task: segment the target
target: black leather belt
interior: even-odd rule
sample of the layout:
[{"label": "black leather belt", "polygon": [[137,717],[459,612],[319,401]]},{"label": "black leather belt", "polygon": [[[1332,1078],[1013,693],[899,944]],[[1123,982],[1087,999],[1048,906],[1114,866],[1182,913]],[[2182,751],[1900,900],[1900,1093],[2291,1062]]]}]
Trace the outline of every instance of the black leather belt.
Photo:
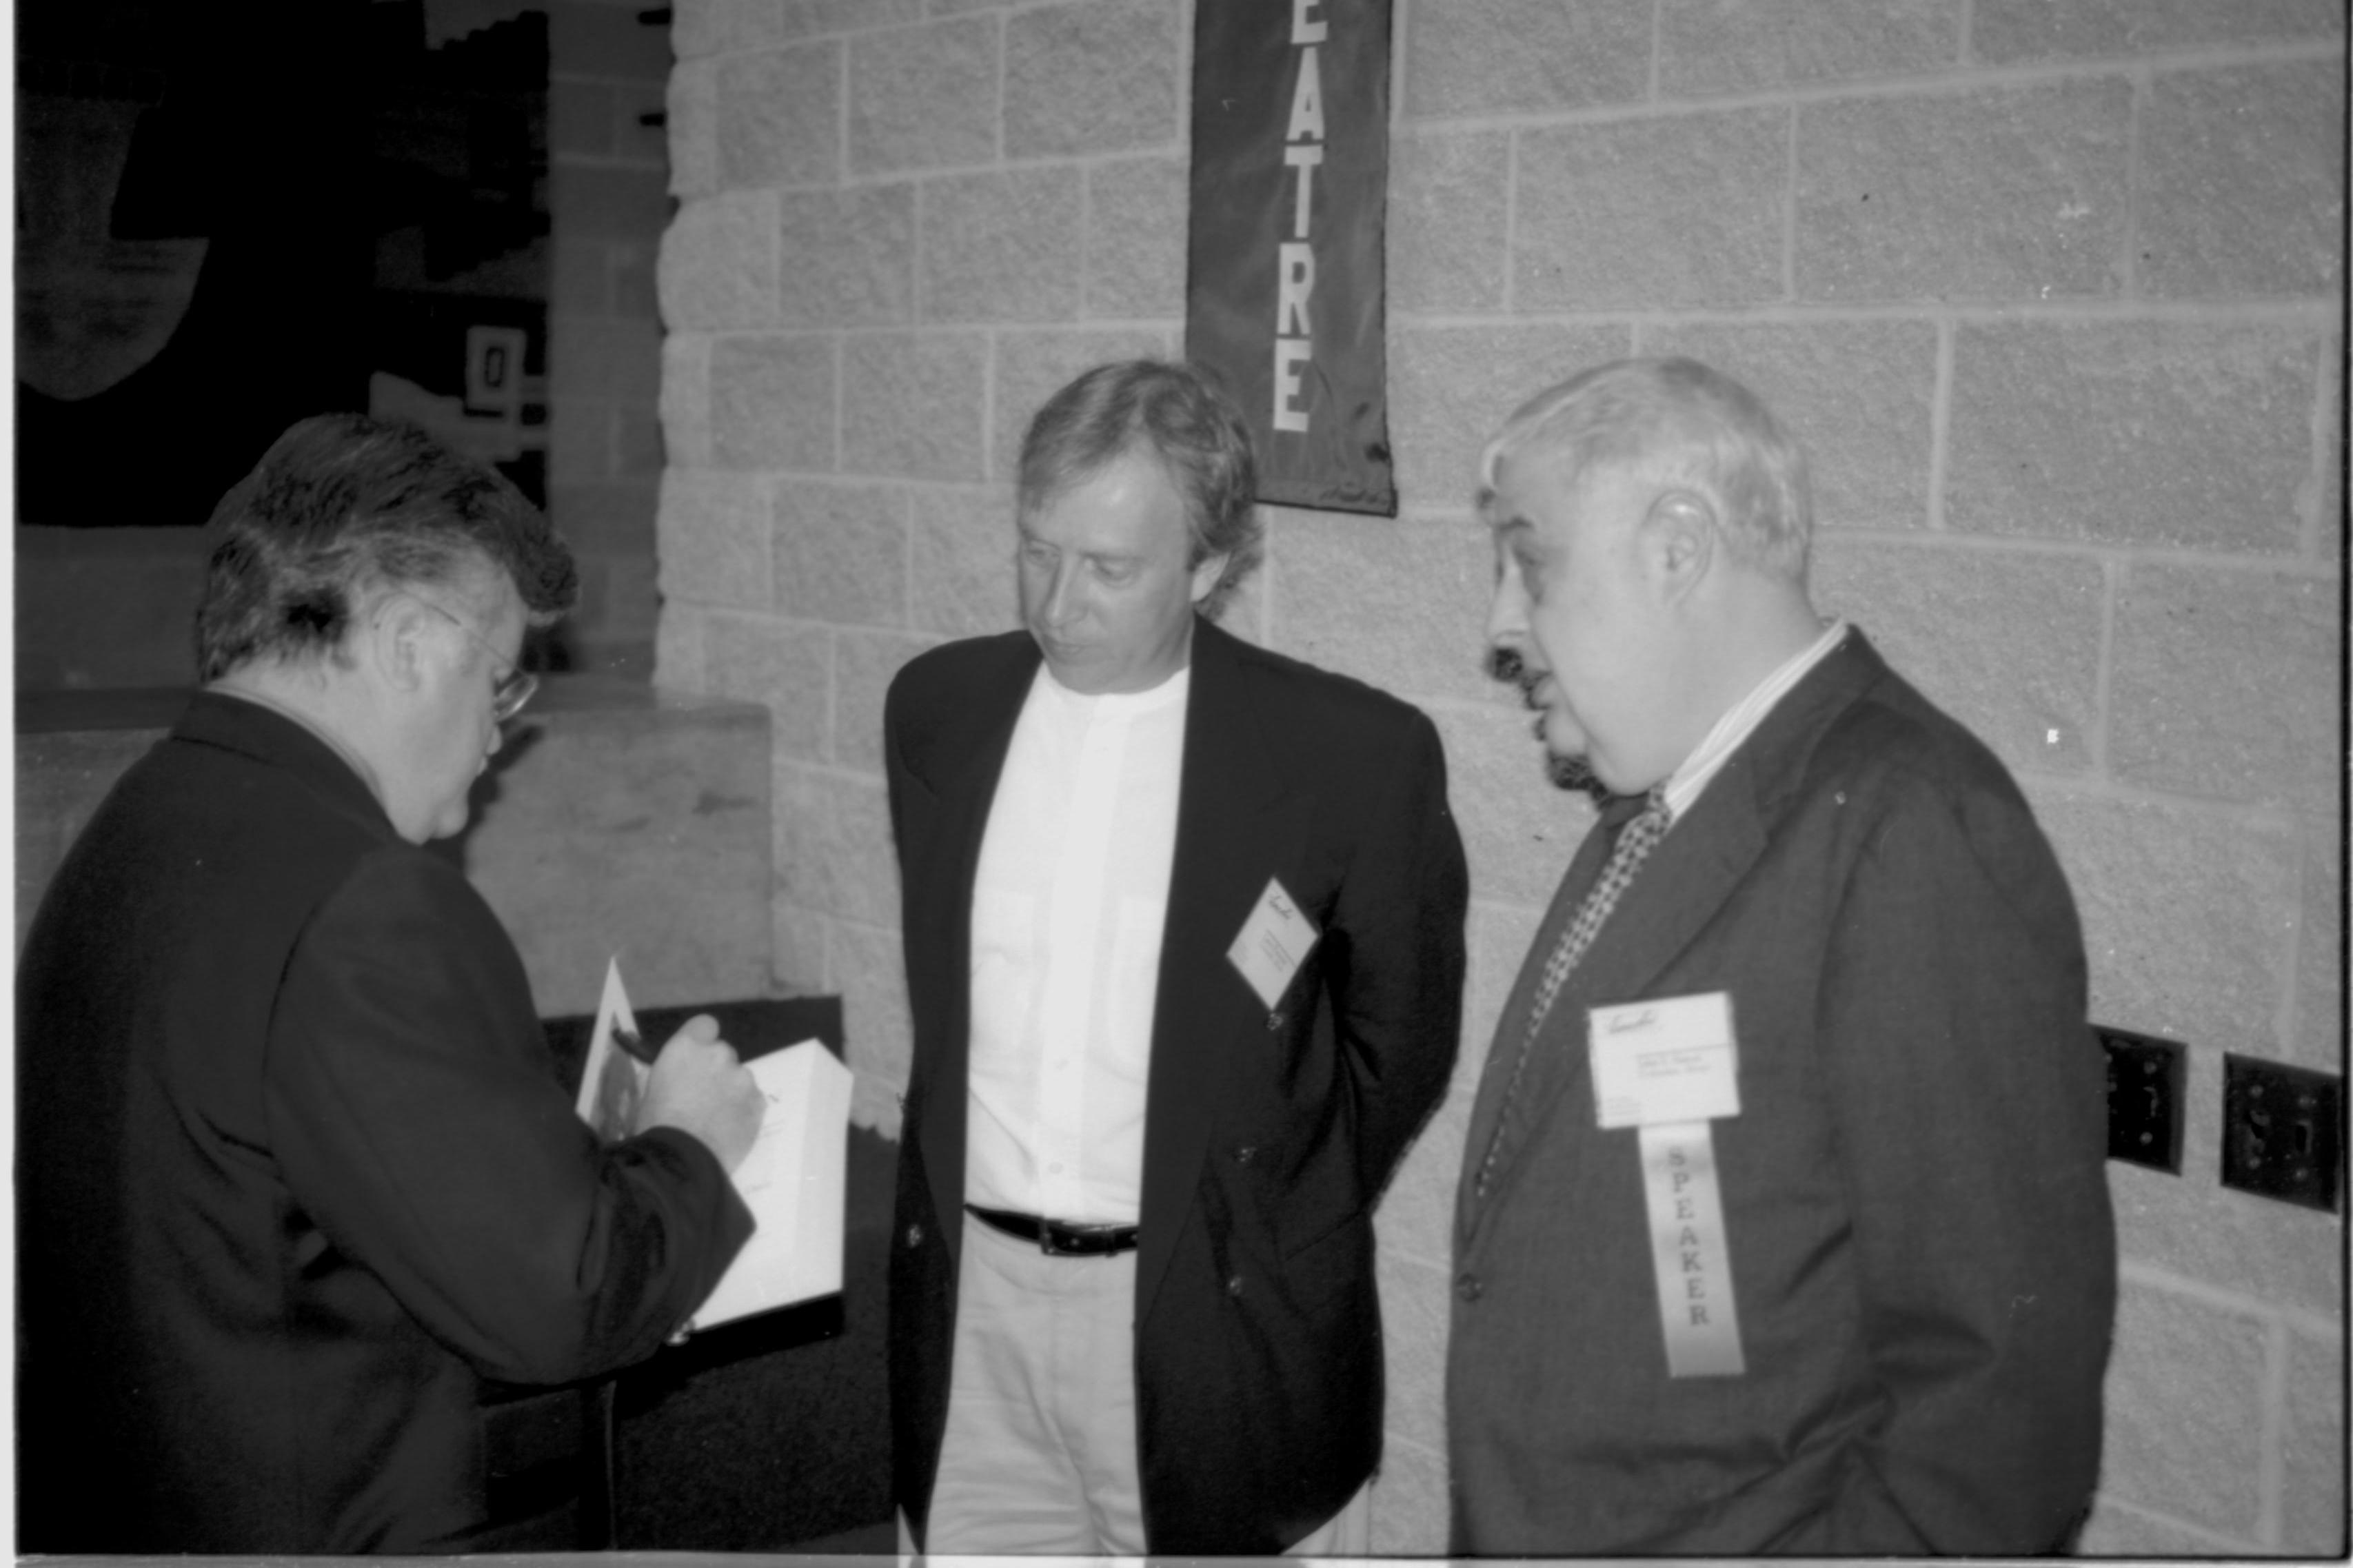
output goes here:
[{"label": "black leather belt", "polygon": [[1137,1246],[1137,1226],[1077,1225],[1018,1213],[966,1205],[968,1212],[989,1226],[1011,1237],[1038,1245],[1048,1256],[1107,1257],[1129,1251]]}]

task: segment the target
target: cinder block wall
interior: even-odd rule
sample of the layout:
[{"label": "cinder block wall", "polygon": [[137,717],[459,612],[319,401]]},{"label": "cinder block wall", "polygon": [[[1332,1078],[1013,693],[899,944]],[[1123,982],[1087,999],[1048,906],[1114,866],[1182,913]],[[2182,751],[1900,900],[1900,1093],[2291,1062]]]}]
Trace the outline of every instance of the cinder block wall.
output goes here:
[{"label": "cinder block wall", "polygon": [[[642,0],[531,0],[550,16],[550,206],[552,224],[549,331],[549,512],[578,557],[582,597],[564,633],[572,668],[644,679],[650,673],[655,624],[654,514],[662,449],[657,410],[660,332],[654,286],[655,258],[669,215],[663,101],[671,64],[668,31]],[[477,5],[513,5],[517,0],[473,0]]]},{"label": "cinder block wall", "polygon": [[[2334,0],[1397,0],[1389,315],[1391,423],[1404,510],[1397,521],[1278,510],[1265,573],[1228,619],[1247,637],[1396,689],[1439,718],[1473,868],[1472,976],[1462,1072],[1380,1217],[1393,1395],[1375,1543],[1389,1553],[1443,1549],[1441,1365],[1451,1203],[1472,1079],[1542,904],[1590,818],[1540,781],[1525,717],[1477,673],[1490,552],[1467,502],[1479,443],[1511,405],[1553,377],[1629,351],[1695,353],[1752,381],[1811,445],[1820,489],[1817,590],[2007,757],[2056,840],[2084,908],[2097,1018],[2191,1045],[2186,1174],[2112,1167],[2126,1260],[2102,1491],[2086,1550],[2136,1555],[2341,1552],[2345,1543],[2341,1224],[2218,1186],[2221,1056],[2226,1048],[2342,1071],[2340,470],[2345,32]],[[1013,624],[1008,474],[1026,415],[1082,364],[1181,343],[1191,6],[1183,0],[681,0],[670,99],[676,217],[664,241],[659,683],[767,701],[775,711],[777,975],[845,993],[860,1119],[892,1131],[908,1044],[879,742],[881,691],[916,649]]]}]

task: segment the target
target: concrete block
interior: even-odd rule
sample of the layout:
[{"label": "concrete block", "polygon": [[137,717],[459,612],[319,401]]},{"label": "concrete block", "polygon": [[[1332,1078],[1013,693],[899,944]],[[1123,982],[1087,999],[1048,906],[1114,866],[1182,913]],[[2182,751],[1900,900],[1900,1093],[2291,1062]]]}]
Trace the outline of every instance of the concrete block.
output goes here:
[{"label": "concrete block", "polygon": [[2343,8],[2333,0],[2235,0],[2224,6],[2205,0],[1974,0],[1969,50],[1975,60],[1989,64],[2009,64],[2103,56],[2127,56],[2220,43],[2247,44],[2342,37],[2345,25]]},{"label": "concrete block", "polygon": [[[881,783],[786,760],[778,762],[776,774],[776,886],[778,896],[838,919],[895,933],[899,928],[899,892],[894,847],[891,838],[885,787]],[[837,984],[845,981],[839,952],[830,951]]]},{"label": "concrete block", "polygon": [[992,14],[852,37],[849,42],[849,159],[851,171],[861,174],[984,163],[995,161],[998,151],[1000,20]]},{"label": "concrete block", "polygon": [[610,157],[615,142],[616,102],[612,85],[600,82],[551,79],[548,89],[548,139],[550,154],[559,159],[569,155]]},{"label": "concrete block", "polygon": [[1046,401],[1082,372],[1101,364],[1136,358],[1165,357],[1170,348],[1165,337],[1148,331],[1008,331],[998,337],[990,394],[989,477],[1009,481],[1017,477],[1020,447],[1031,420]]},{"label": "concrete block", "polygon": [[679,467],[709,467],[712,462],[710,404],[710,338],[702,334],[673,331],[663,340],[661,357],[661,385],[658,405],[669,461]]},{"label": "concrete block", "polygon": [[733,192],[686,202],[661,237],[658,274],[661,317],[676,328],[726,331],[771,326],[778,321],[779,276],[778,198],[773,191]]},{"label": "concrete block", "polygon": [[681,64],[734,46],[734,24],[746,0],[672,0],[671,47]]},{"label": "concrete block", "polygon": [[744,609],[771,609],[770,481],[763,476],[709,470],[671,469],[661,475],[657,543],[661,591],[670,599]]},{"label": "concrete block", "polygon": [[758,858],[768,837],[767,717],[758,708],[657,693],[629,683],[569,676],[547,682],[530,711],[533,740],[495,773],[495,790],[464,842],[465,868],[517,942],[539,1006],[546,1014],[593,1012],[608,955],[618,953],[635,1003],[659,1005],[764,992],[769,943],[765,879]]},{"label": "concrete block", "polygon": [[712,453],[717,467],[827,472],[835,467],[836,342],[825,336],[758,335],[721,337],[712,344],[710,379]]},{"label": "concrete block", "polygon": [[1061,166],[968,174],[925,182],[922,194],[918,275],[921,315],[926,321],[1066,321],[1078,313],[1084,227],[1082,174],[1075,166]]},{"label": "concrete block", "polygon": [[2300,1331],[2291,1334],[2288,1352],[2286,1426],[2283,1434],[2283,1516],[2279,1550],[2284,1553],[2316,1559],[2345,1559],[2348,1551],[2346,1377],[2342,1320],[2334,1338],[2323,1339]]},{"label": "concrete block", "polygon": [[1434,521],[1285,510],[1280,513],[1271,552],[1282,563],[1270,610],[1275,647],[1292,656],[1356,678],[1412,700],[1451,698],[1475,703],[1487,700],[1496,685],[1484,672],[1484,623],[1492,589],[1494,553],[1487,529],[1458,514]]},{"label": "concrete block", "polygon": [[2263,1329],[2254,1321],[2127,1279],[2120,1291],[2115,1341],[2106,1387],[2106,1417],[2101,1485],[2112,1496],[2177,1515],[2208,1529],[2251,1536],[2256,1524],[2263,1418]]},{"label": "concrete block", "polygon": [[1449,796],[1464,845],[1473,897],[1541,910],[1547,906],[1579,843],[1596,818],[1585,795],[1559,790],[1546,778],[1543,748],[1532,734],[1535,714],[1499,702],[1483,708],[1451,703],[1431,710],[1445,747],[1449,769]]},{"label": "concrete block", "polygon": [[915,196],[913,185],[900,184],[786,193],[779,195],[781,273],[780,316],[785,323],[811,329],[905,324],[913,318]]},{"label": "concrete block", "polygon": [[1580,327],[1516,321],[1505,326],[1423,327],[1392,324],[1389,335],[1389,427],[1401,504],[1408,507],[1465,508],[1476,493],[1479,455],[1509,414],[1528,397],[1581,370],[1630,353],[1630,332],[1624,325]]},{"label": "concrete block", "polygon": [[899,1100],[909,1080],[912,1058],[912,1025],[906,1002],[903,961],[898,931],[837,920],[832,926],[833,987],[842,994],[849,1062],[854,1072],[851,1119],[855,1125],[872,1128],[895,1140],[902,1125]]},{"label": "concrete block", "polygon": [[[2320,361],[2321,392],[2316,426],[2317,482],[2299,489],[2299,510],[2306,512],[2307,550],[2323,562],[2342,564],[2348,523],[2344,490],[2346,422],[2339,367],[2344,362],[2342,340],[2333,335],[2324,344]],[[2316,495],[2316,504],[2306,509],[2300,502]]]},{"label": "concrete block", "polygon": [[808,620],[893,626],[905,625],[908,591],[908,507],[904,492],[895,486],[784,479],[776,486],[773,516],[775,604],[786,615]]},{"label": "concrete block", "polygon": [[2345,99],[2342,55],[2331,59],[2160,74],[2155,79],[2141,133],[2142,170],[2137,223],[2137,284],[2148,295],[2174,298],[2337,295],[2342,284],[2345,236]]},{"label": "concrete block", "polygon": [[649,237],[659,234],[669,216],[668,180],[660,170],[623,166],[556,163],[549,172],[551,216],[554,227],[570,237],[625,239]]},{"label": "concrete block", "polygon": [[751,615],[723,613],[710,615],[704,628],[705,681],[713,694],[767,705],[773,716],[773,747],[776,757],[821,763],[827,759],[831,693],[832,635],[828,627]]},{"label": "concrete block", "polygon": [[2310,477],[2317,331],[2292,325],[2157,321],[2067,323],[2012,321],[1959,324],[1955,330],[1944,513],[1948,527],[1964,531],[2161,547],[2284,553],[2295,550],[2303,534],[2298,502]]},{"label": "concrete block", "polygon": [[1836,535],[1820,542],[1813,570],[1814,602],[1822,614],[1843,616],[1861,627],[1899,672],[1993,749],[2013,771],[2081,775],[2094,770],[2101,710],[2100,675],[2107,591],[2105,569],[2096,558],[1889,543]]},{"label": "concrete block", "polygon": [[1389,1247],[1385,1235],[1375,1262],[1381,1308],[1386,1395],[1385,1427],[1398,1436],[1432,1448],[1442,1448],[1445,1439],[1446,1343],[1452,1300],[1451,1272],[1445,1262],[1403,1257]]},{"label": "concrete block", "polygon": [[1180,156],[1152,156],[1090,165],[1085,169],[1084,258],[1082,281],[1082,312],[1091,317],[1182,319],[1186,310],[1187,216],[1189,199],[1186,161]]},{"label": "concrete block", "polygon": [[548,513],[554,525],[574,549],[586,554],[608,557],[652,553],[657,490],[649,481],[606,480],[554,486],[549,500]]},{"label": "concrete block", "polygon": [[786,48],[727,58],[719,63],[717,79],[717,165],[720,183],[728,187],[818,184],[835,180],[840,168],[841,44],[823,41]]},{"label": "concrete block", "polygon": [[2347,949],[2344,919],[2346,846],[2342,819],[2325,812],[2306,817],[2303,867],[2303,911],[2296,949],[2295,1018],[2286,1056],[2309,1067],[2341,1073],[2348,1039],[2345,976]]},{"label": "concrete block", "polygon": [[[2175,1176],[2119,1162],[2107,1167],[2121,1258],[2175,1277],[2200,1280],[2252,1299],[2335,1317],[2339,1312],[2344,1281],[2342,1224],[2333,1217],[2221,1187],[2217,1179],[2221,1159],[2221,1054],[2226,1049],[2271,1055],[2265,1041],[2209,1036],[2193,1039],[2187,1070],[2183,1176]],[[2092,1016],[2100,1021],[2184,1037],[2096,1005]]]},{"label": "concrete block", "polygon": [[1444,1451],[1401,1440],[1387,1444],[1372,1498],[1371,1550],[1379,1556],[1442,1557],[1450,1550],[1450,1509],[1448,1471]]},{"label": "concrete block", "polygon": [[961,481],[977,479],[984,472],[983,424],[988,348],[986,338],[977,332],[865,332],[849,337],[842,353],[843,466],[852,473]]},{"label": "concrete block", "polygon": [[[1456,1088],[1440,1102],[1405,1156],[1380,1204],[1377,1229],[1382,1252],[1444,1269],[1451,1257],[1454,1203],[1475,1079],[1458,1073]],[[1414,1423],[1402,1419],[1395,1423],[1403,1431],[1413,1432]]]},{"label": "concrete block", "polygon": [[672,74],[666,90],[667,133],[670,194],[683,199],[712,194],[720,188],[718,83],[718,65],[715,61],[697,59],[682,62]]},{"label": "concrete block", "polygon": [[1010,488],[993,485],[986,488],[922,489],[913,493],[911,548],[911,611],[915,629],[948,637],[979,636],[1014,629],[1020,625],[1014,563],[1014,530]]},{"label": "concrete block", "polygon": [[2077,1541],[2075,1556],[2137,1561],[2164,1558],[2239,1557],[2255,1555],[2259,1549],[2250,1541],[2194,1529],[2177,1521],[2153,1513],[2133,1504],[2117,1501],[2104,1491],[2095,1495],[2093,1510]]},{"label": "concrete block", "polygon": [[2111,691],[2110,766],[2118,780],[2168,792],[2290,804],[2316,811],[2334,809],[2345,774],[2344,713],[2337,681],[2344,648],[2337,580],[2316,575],[2135,562],[2126,572],[2118,593]]},{"label": "concrete block", "polygon": [[1651,8],[1610,0],[1450,0],[1411,6],[1406,16],[1404,110],[1409,119],[1524,111],[1556,111],[1641,101],[1647,94],[1651,66]]},{"label": "concrete block", "polygon": [[1937,351],[1936,326],[1926,321],[1810,321],[1800,324],[1717,322],[1641,329],[1640,353],[1694,356],[1738,379],[1761,396],[1808,455],[1817,523],[1824,528],[1856,527],[1882,531],[1917,529],[1926,524]]},{"label": "concrete block", "polygon": [[657,629],[651,684],[668,692],[698,694],[707,690],[702,643],[702,615],[690,607],[672,603],[663,605]]},{"label": "concrete block", "polygon": [[595,77],[642,82],[659,82],[666,77],[673,62],[668,27],[641,18],[647,7],[582,4],[575,0],[545,0],[549,22],[549,61],[553,75]]},{"label": "concrete block", "polygon": [[833,756],[839,766],[882,778],[885,767],[882,731],[884,700],[891,681],[908,660],[935,643],[935,639],[902,632],[845,628],[837,633],[837,685]]},{"label": "concrete block", "polygon": [[[924,0],[776,0],[776,29],[785,37],[860,30],[921,20],[925,15]],[[930,9],[933,16],[943,14],[936,5]]]},{"label": "concrete block", "polygon": [[819,912],[807,910],[780,899],[771,899],[774,961],[770,976],[776,989],[788,994],[838,994],[828,966],[828,932],[833,921]]},{"label": "concrete block", "polygon": [[1788,205],[1789,110],[1778,107],[1536,129],[1520,132],[1512,264],[1514,308],[1525,310],[1752,303],[1786,298],[1784,251]]},{"label": "concrete block", "polygon": [[2123,798],[2076,797],[2042,787],[2029,797],[2060,858],[2076,900],[2089,955],[2092,1009],[2096,1017],[2160,1036],[2272,1054],[2287,993],[2298,893],[2298,846],[2292,833],[2253,823],[2241,813]]},{"label": "concrete block", "polygon": [[1010,15],[1005,31],[1004,142],[1008,159],[1088,155],[1170,145],[1180,132],[1180,9],[1174,0],[1080,0]]},{"label": "concrete block", "polygon": [[1805,103],[1797,108],[1796,296],[1807,301],[2032,300],[2115,297],[2122,291],[2128,215],[2132,84],[2120,75],[1941,93]]},{"label": "concrete block", "polygon": [[1504,131],[1449,134],[1424,132],[1393,136],[1388,206],[1388,304],[1393,311],[1495,311],[1504,309],[1508,262],[1510,135]]},{"label": "concrete block", "polygon": [[1671,98],[1759,91],[1863,77],[1883,77],[1946,69],[1958,63],[1960,8],[1947,0],[1663,0],[1660,14],[1657,74],[1661,96]]}]

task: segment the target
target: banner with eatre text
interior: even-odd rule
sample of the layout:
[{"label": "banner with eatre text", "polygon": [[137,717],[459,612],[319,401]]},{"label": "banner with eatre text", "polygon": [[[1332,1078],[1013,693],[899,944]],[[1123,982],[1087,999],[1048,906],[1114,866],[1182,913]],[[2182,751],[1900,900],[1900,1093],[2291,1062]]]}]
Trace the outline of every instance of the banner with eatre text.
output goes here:
[{"label": "banner with eatre text", "polygon": [[1218,371],[1250,425],[1259,463],[1259,499],[1278,504],[1396,515],[1396,499],[1387,425],[1384,237],[1388,143],[1390,0],[1196,0],[1186,356]]}]

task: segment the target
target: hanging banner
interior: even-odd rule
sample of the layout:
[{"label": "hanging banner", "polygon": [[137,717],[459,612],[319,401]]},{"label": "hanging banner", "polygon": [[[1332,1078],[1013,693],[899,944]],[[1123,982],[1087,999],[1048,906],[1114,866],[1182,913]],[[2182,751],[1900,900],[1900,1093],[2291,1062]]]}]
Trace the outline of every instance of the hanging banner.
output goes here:
[{"label": "hanging banner", "polygon": [[1260,499],[1270,503],[1395,515],[1396,502],[1387,424],[1384,240],[1388,137],[1390,0],[1196,0],[1186,356],[1219,370],[1251,426],[1259,460]]}]

